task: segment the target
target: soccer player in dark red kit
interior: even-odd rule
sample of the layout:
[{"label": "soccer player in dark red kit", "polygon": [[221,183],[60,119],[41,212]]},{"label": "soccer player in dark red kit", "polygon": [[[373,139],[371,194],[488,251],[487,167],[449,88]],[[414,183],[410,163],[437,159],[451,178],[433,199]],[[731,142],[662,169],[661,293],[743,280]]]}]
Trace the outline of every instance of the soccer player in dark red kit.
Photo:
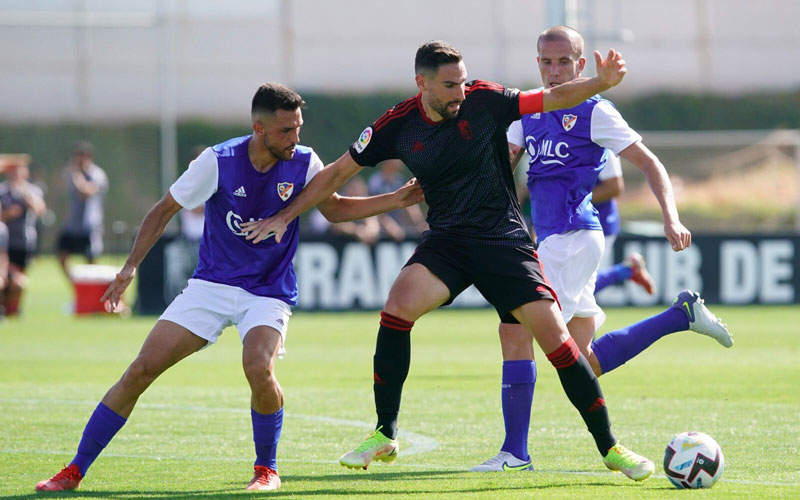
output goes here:
[{"label": "soccer player in dark red kit", "polygon": [[[444,41],[423,43],[415,57],[415,80],[420,93],[394,106],[363,131],[359,138],[340,159],[323,169],[292,203],[269,219],[241,224],[254,243],[274,235],[279,241],[291,221],[338,188],[364,167],[389,159],[401,159],[418,179],[429,207],[427,218],[430,229],[394,282],[381,315],[374,361],[374,391],[378,422],[375,430],[362,444],[339,459],[343,466],[365,469],[372,460],[393,461],[398,453],[397,424],[402,388],[410,367],[410,332],[415,321],[425,313],[450,302],[472,283],[495,308],[502,321],[523,323],[555,367],[566,394],[588,426],[606,466],[641,481],[655,470],[652,462],[622,447],[611,432],[608,414],[596,376],[570,336],[559,311],[557,298],[544,277],[521,213],[509,164],[506,128],[521,115],[572,107],[620,82],[626,71],[623,57],[611,50],[605,59],[595,52],[597,77],[574,81],[540,91],[524,92],[487,81],[476,80],[468,83],[466,67],[458,50]],[[522,388],[510,397],[523,397],[535,379],[535,365],[529,363],[504,376],[503,384]],[[527,439],[530,413],[506,420],[506,433]],[[530,460],[506,464],[517,470],[531,469]],[[514,359],[511,352],[503,358]]]}]

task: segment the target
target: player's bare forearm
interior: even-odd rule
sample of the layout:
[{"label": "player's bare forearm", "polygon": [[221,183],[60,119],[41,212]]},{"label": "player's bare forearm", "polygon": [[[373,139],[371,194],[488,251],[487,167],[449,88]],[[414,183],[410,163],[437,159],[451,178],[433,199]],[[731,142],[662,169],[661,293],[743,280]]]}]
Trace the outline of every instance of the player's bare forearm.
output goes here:
[{"label": "player's bare forearm", "polygon": [[269,237],[274,236],[277,242],[280,242],[290,222],[310,208],[327,199],[349,179],[363,168],[354,161],[348,151],[333,163],[322,169],[289,205],[274,215],[262,220],[242,223],[241,227],[247,234],[245,239],[255,244]]},{"label": "player's bare forearm", "polygon": [[169,192],[160,201],[155,204],[145,216],[138,231],[131,251],[124,265],[125,268],[136,269],[152,247],[163,234],[166,227],[171,219],[182,207]]},{"label": "player's bare forearm", "polygon": [[333,163],[322,169],[292,202],[279,213],[287,223],[292,221],[301,214],[325,200],[330,198],[332,194],[342,186],[352,177],[363,168],[353,161],[348,151]]},{"label": "player's bare forearm", "polygon": [[607,90],[612,87],[596,77],[573,80],[543,91],[543,112],[571,108],[580,104],[586,100],[597,94]]},{"label": "player's bare forearm", "polygon": [[621,152],[621,156],[630,161],[643,171],[650,187],[661,208],[664,224],[665,236],[670,242],[674,251],[680,251],[691,245],[691,232],[680,222],[671,183],[665,168],[654,154],[639,141]]},{"label": "player's bare forearm", "polygon": [[318,209],[330,222],[335,223],[363,219],[406,207],[418,203],[424,199],[422,191],[415,179],[394,192],[368,197],[343,197],[334,193],[326,200],[317,205]]},{"label": "player's bare forearm", "polygon": [[643,172],[647,180],[649,187],[656,198],[661,208],[665,223],[673,221],[678,221],[678,215],[671,183],[665,168],[658,158],[641,142],[636,142],[621,152],[620,155],[632,163]]},{"label": "player's bare forearm", "polygon": [[138,266],[155,243],[163,233],[169,220],[182,208],[168,192],[145,216],[138,232],[131,252],[122,268],[117,274],[114,280],[109,286],[100,299],[104,304],[107,312],[116,312],[126,289],[132,281]]}]

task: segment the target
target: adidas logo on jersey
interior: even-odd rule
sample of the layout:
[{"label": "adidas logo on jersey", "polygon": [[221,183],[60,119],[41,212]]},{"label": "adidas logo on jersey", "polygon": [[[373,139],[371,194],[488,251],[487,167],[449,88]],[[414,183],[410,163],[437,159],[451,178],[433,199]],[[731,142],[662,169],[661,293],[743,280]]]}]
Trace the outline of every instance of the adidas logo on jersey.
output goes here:
[{"label": "adidas logo on jersey", "polygon": [[247,196],[245,191],[244,186],[241,186],[233,192],[233,195],[236,196],[241,197],[245,197]]}]

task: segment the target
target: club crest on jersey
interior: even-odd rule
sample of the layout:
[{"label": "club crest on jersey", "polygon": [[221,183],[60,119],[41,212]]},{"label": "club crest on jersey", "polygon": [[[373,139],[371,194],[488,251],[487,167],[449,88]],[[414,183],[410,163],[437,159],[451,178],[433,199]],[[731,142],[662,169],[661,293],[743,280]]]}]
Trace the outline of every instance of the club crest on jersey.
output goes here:
[{"label": "club crest on jersey", "polygon": [[373,135],[373,130],[371,126],[365,129],[362,133],[359,138],[354,144],[354,148],[357,153],[362,153],[369,143]]},{"label": "club crest on jersey", "polygon": [[292,195],[294,186],[293,183],[287,182],[282,182],[277,184],[277,192],[280,198],[284,201],[288,200],[291,195]]},{"label": "club crest on jersey", "polygon": [[562,125],[565,131],[570,131],[574,126],[577,120],[577,116],[572,114],[565,114],[562,119]]}]

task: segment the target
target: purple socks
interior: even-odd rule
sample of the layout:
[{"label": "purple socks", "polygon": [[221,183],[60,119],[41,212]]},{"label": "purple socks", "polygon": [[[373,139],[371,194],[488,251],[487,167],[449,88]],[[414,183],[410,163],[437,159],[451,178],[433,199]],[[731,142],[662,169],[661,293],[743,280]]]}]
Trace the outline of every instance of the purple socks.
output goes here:
[{"label": "purple socks", "polygon": [[689,321],[686,314],[682,310],[675,308],[669,308],[664,312],[624,328],[606,334],[600,337],[592,343],[592,349],[602,369],[603,373],[607,373],[620,366],[637,355],[663,336],[675,332],[687,330],[689,326]]},{"label": "purple socks", "polygon": [[127,420],[112,410],[101,402],[97,406],[86,425],[76,455],[71,463],[76,465],[80,468],[81,475],[85,477],[87,470]]},{"label": "purple socks", "polygon": [[261,414],[251,409],[253,432],[256,454],[256,459],[254,465],[264,466],[277,471],[277,463],[276,459],[277,447],[280,437],[282,427],[283,415],[283,407],[275,413],[271,414]]},{"label": "purple socks", "polygon": [[506,437],[501,450],[512,454],[520,460],[529,460],[528,449],[528,434],[534,389],[536,378],[536,363],[531,360],[503,361],[501,395]]},{"label": "purple socks", "polygon": [[632,268],[620,263],[607,268],[598,270],[596,279],[595,294],[604,288],[608,286],[623,282],[629,279],[632,275]]}]

